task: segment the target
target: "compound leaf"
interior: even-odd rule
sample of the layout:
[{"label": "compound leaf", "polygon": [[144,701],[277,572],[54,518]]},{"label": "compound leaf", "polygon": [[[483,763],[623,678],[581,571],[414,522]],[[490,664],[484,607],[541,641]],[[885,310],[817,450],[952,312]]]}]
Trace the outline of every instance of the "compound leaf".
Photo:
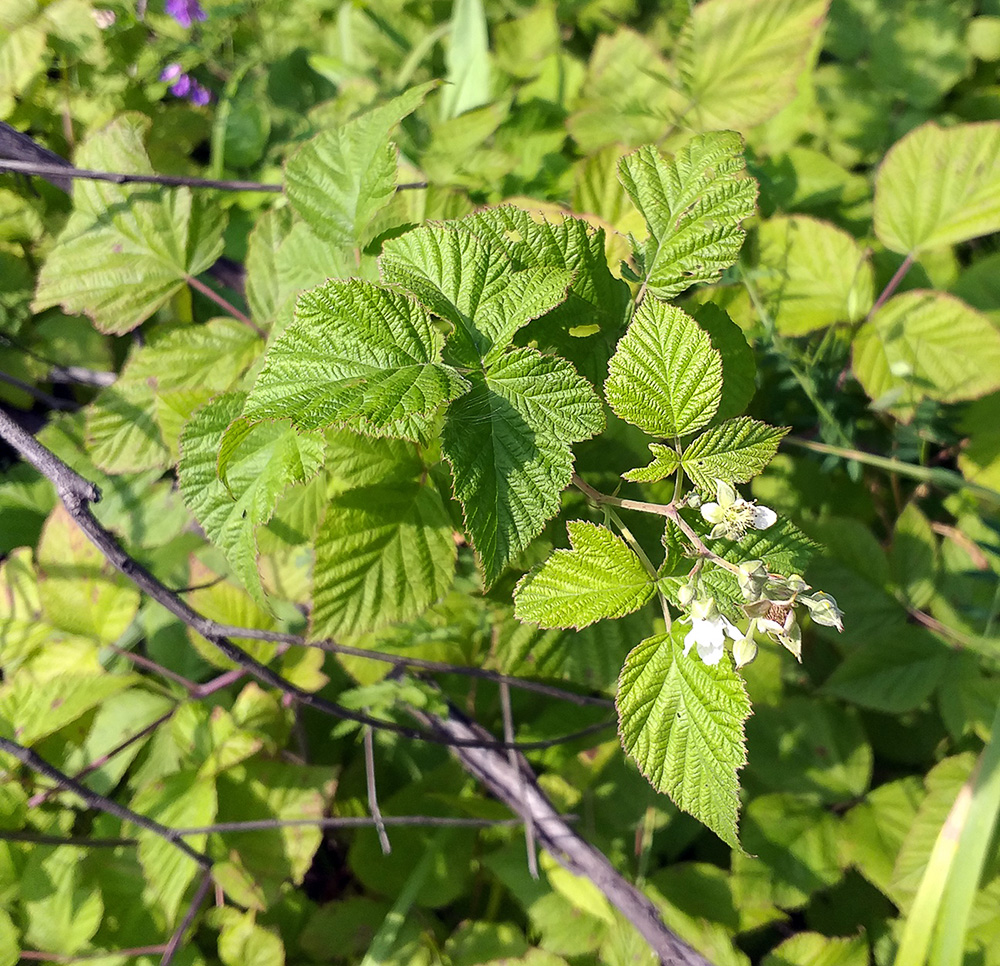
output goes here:
[{"label": "compound leaf", "polygon": [[449,405],[442,440],[443,452],[452,469],[455,494],[463,506],[466,525],[481,561],[487,585],[493,584],[511,558],[528,545],[560,507],[559,494],[572,479],[572,445],[603,430],[604,420],[601,404],[589,383],[577,374],[568,362],[521,347],[500,356],[486,372],[471,375],[472,391]]},{"label": "compound leaf", "polygon": [[292,207],[322,238],[348,249],[361,248],[368,239],[366,229],[378,211],[391,201],[396,189],[397,149],[388,139],[392,129],[419,106],[436,82],[431,82],[411,89],[398,97],[343,124],[324,131],[306,143],[286,162],[285,189]]},{"label": "compound leaf", "polygon": [[714,667],[682,652],[685,629],[677,624],[671,634],[654,636],[640,643],[628,655],[620,677],[617,701],[622,745],[657,790],[667,793],[678,807],[696,817],[733,848],[738,850],[737,819],[739,806],[737,773],[746,762],[744,723],[751,709],[742,681],[726,657]]},{"label": "compound leaf", "polygon": [[500,246],[469,232],[442,225],[427,225],[387,242],[380,260],[380,270],[385,280],[403,285],[435,314],[452,323],[454,330],[448,340],[447,353],[460,365],[477,366],[481,359],[488,364],[509,345],[514,333],[532,319],[545,314],[565,299],[572,276],[568,271],[539,266],[517,271]]},{"label": "compound leaf", "polygon": [[334,498],[328,506],[325,520],[317,535],[313,590],[312,637],[319,638],[365,633],[383,625],[413,618],[446,594],[454,578],[456,549],[450,517],[436,487],[420,479],[354,488]]},{"label": "compound leaf", "polygon": [[746,482],[762,471],[774,456],[781,438],[788,432],[788,428],[776,428],[748,417],[738,417],[708,429],[688,445],[681,457],[682,467],[697,489],[711,491],[717,478],[733,484]]},{"label": "compound leaf", "polygon": [[653,145],[646,145],[619,161],[619,179],[648,224],[649,236],[643,247],[646,290],[667,299],[696,283],[712,281],[735,262],[746,234],[740,224],[753,213],[758,186],[753,179],[742,176],[745,166],[740,135],[725,131],[696,136],[668,162]]},{"label": "compound leaf", "polygon": [[874,223],[876,236],[888,249],[905,254],[951,245],[1000,230],[1000,122],[961,124],[944,130],[934,123],[925,124],[903,137],[886,155],[875,180]]},{"label": "compound leaf", "polygon": [[269,520],[282,493],[294,483],[303,482],[313,476],[322,465],[324,445],[321,435],[297,433],[287,422],[263,422],[249,428],[229,454],[225,483],[217,476],[217,463],[223,437],[228,427],[240,414],[245,398],[242,393],[230,393],[218,397],[199,410],[186,426],[181,439],[181,456],[178,467],[182,497],[210,540],[222,550],[233,569],[256,603],[266,606],[257,564],[256,528]]},{"label": "compound leaf", "polygon": [[442,339],[424,308],[406,296],[360,280],[331,281],[300,296],[293,321],[268,350],[260,376],[249,395],[243,415],[246,422],[289,418],[303,430],[338,425],[371,434],[417,439],[427,431],[441,405],[466,391],[469,384],[453,369],[440,362]]},{"label": "compound leaf", "polygon": [[618,416],[649,433],[663,438],[688,434],[707,424],[716,412],[722,392],[722,365],[719,353],[713,348],[708,334],[689,316],[679,309],[656,299],[645,299],[611,359],[605,390],[608,403]]},{"label": "compound leaf", "polygon": [[582,521],[571,521],[567,526],[572,549],[557,550],[547,561],[520,580],[515,593],[515,617],[548,628],[582,628],[602,619],[622,617],[636,610],[649,600],[655,588],[640,559],[622,539],[606,528]]},{"label": "compound leaf", "polygon": [[[194,201],[189,188],[167,189],[145,185],[120,185],[96,181],[76,181],[73,189],[74,211],[41,269],[33,307],[37,311],[59,304],[67,313],[88,315],[100,331],[118,334],[127,332],[146,320],[191,278],[206,270],[222,253],[225,218],[222,207]],[[125,114],[89,137],[76,155],[76,166],[83,168],[145,174],[153,173],[142,142],[151,120],[136,114]]]}]

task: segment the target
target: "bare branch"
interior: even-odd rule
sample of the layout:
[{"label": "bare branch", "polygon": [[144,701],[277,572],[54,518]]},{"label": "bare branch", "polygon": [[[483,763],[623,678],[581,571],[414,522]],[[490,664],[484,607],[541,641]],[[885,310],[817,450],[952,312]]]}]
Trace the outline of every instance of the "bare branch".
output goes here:
[{"label": "bare branch", "polygon": [[130,809],[88,788],[54,767],[32,750],[0,736],[0,750],[11,755],[33,770],[59,784],[61,788],[75,793],[90,807],[131,823],[171,843],[204,869],[211,869],[211,858],[185,843],[177,831]]},{"label": "bare branch", "polygon": [[[530,814],[525,816],[524,827],[526,852],[529,873],[533,879],[539,879],[535,833],[533,821]],[[512,744],[514,740],[514,731],[509,688],[506,684],[501,684],[499,689],[501,704],[504,734],[505,741]],[[525,776],[520,773],[517,752],[511,747],[508,751],[508,760],[512,768],[518,771],[521,784],[520,792],[523,797]]]},{"label": "bare branch", "polygon": [[202,876],[201,880],[182,921],[172,936],[164,951],[159,966],[168,966],[173,959],[187,930],[192,923],[205,898],[212,881],[210,870],[206,870]]},{"label": "bare branch", "polygon": [[[444,744],[453,743],[438,733],[404,726],[349,709],[296,686],[240,648],[223,632],[225,628],[194,610],[121,547],[112,533],[103,527],[88,507],[101,498],[98,488],[84,479],[44,447],[4,412],[0,410],[0,435],[55,485],[63,505],[80,528],[110,563],[150,597],[211,643],[228,659],[261,682],[299,700],[304,705],[336,718],[374,727],[412,739]],[[554,739],[517,743],[515,747],[524,750],[550,747],[612,727],[615,722],[608,721],[592,725],[577,732]],[[507,749],[507,743],[491,739],[485,742],[491,747]],[[481,746],[484,740],[474,740],[475,746]]]},{"label": "bare branch", "polygon": [[390,664],[402,668],[412,668],[485,680],[541,694],[581,706],[614,707],[614,702],[606,698],[580,694],[560,687],[520,678],[487,669],[401,655],[336,643],[331,640],[312,641],[301,635],[220,624],[217,629],[228,636],[284,643],[295,646],[315,647],[333,653],[369,659]]},{"label": "bare branch", "polygon": [[391,846],[386,831],[382,815],[378,804],[375,778],[372,730],[367,726],[364,730],[364,750],[366,781],[368,800],[373,822],[377,831],[379,841],[382,852],[386,855],[391,854]]},{"label": "bare branch", "polygon": [[653,902],[620,874],[603,854],[580,837],[569,827],[537,785],[526,761],[521,757],[520,768],[513,768],[505,757],[493,748],[471,747],[469,741],[482,731],[478,726],[466,720],[454,710],[450,718],[440,718],[412,708],[411,714],[424,724],[450,738],[453,752],[466,770],[484,784],[488,791],[527,821],[531,820],[541,843],[562,866],[574,874],[588,878],[637,929],[666,966],[711,966],[710,962],[688,946],[664,924]]},{"label": "bare branch", "polygon": [[133,184],[151,184],[169,187],[185,187],[234,191],[248,191],[280,193],[284,190],[282,184],[270,184],[239,180],[209,179],[195,177],[148,174],[121,173],[75,168],[66,164],[0,159],[0,171],[39,176],[52,181],[69,190],[69,181],[75,179],[108,182],[120,185]]}]

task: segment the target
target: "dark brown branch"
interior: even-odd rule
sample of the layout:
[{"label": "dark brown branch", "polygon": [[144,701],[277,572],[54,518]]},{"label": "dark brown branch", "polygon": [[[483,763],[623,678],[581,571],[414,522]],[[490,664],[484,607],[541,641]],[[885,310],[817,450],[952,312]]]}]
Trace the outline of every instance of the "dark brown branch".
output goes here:
[{"label": "dark brown branch", "polygon": [[[113,183],[118,185],[137,184],[149,184],[171,187],[276,193],[283,193],[283,185],[274,183],[261,183],[243,180],[209,179],[190,176],[179,176],[114,172],[74,168],[61,159],[57,162],[37,162],[0,158],[0,171],[42,177],[66,191],[70,190],[71,180],[87,180]],[[413,190],[427,188],[429,183],[422,181],[397,184],[396,190]]]},{"label": "dark brown branch", "polygon": [[4,122],[0,122],[0,157],[21,159],[25,162],[39,167],[46,166],[52,170],[47,174],[37,173],[54,186],[68,192],[72,189],[72,179],[65,169],[72,167],[70,163],[48,149],[38,144],[30,137],[18,131]]},{"label": "dark brown branch", "polygon": [[133,184],[151,184],[169,187],[185,187],[234,191],[248,191],[280,193],[284,190],[281,184],[266,184],[241,180],[207,179],[195,177],[148,174],[122,173],[75,168],[64,163],[48,163],[6,159],[0,158],[0,171],[39,176],[51,181],[68,191],[70,181],[75,179],[108,182],[120,185]]},{"label": "dark brown branch", "polygon": [[539,841],[560,865],[572,873],[589,879],[636,928],[666,966],[713,966],[710,962],[688,946],[664,924],[653,902],[620,874],[603,854],[580,837],[569,827],[537,785],[526,761],[521,757],[520,768],[513,767],[495,748],[471,747],[471,740],[481,732],[479,726],[465,720],[455,711],[450,718],[442,718],[414,709],[410,713],[426,726],[437,730],[446,738],[463,767],[481,782],[491,794],[532,824]]},{"label": "dark brown branch", "polygon": [[74,792],[79,797],[91,808],[101,811],[133,824],[169,842],[206,870],[211,868],[211,858],[184,842],[177,831],[151,819],[91,790],[51,765],[32,750],[0,736],[0,750],[11,755],[31,769],[57,783],[62,789]]},{"label": "dark brown branch", "polygon": [[541,694],[581,706],[614,707],[613,701],[600,697],[579,694],[560,687],[524,679],[483,668],[472,667],[446,662],[393,654],[376,650],[340,644],[330,640],[312,641],[301,635],[228,625],[218,625],[218,630],[228,636],[277,642],[298,646],[314,647],[333,653],[362,658],[390,664],[400,668],[412,668],[479,679]]},{"label": "dark brown branch", "polygon": [[[5,413],[0,410],[0,436],[53,483],[66,510],[85,534],[111,564],[151,598],[215,646],[224,656],[261,682],[296,699],[304,705],[336,718],[374,727],[412,739],[444,744],[452,743],[437,733],[399,725],[344,707],[294,685],[243,650],[220,630],[220,625],[191,608],[121,547],[113,534],[102,526],[90,510],[90,504],[100,500],[100,491],[51,453]],[[572,734],[555,739],[517,743],[514,747],[524,750],[545,748],[589,735],[613,726],[611,721],[590,726]],[[507,749],[509,744],[492,739],[486,742],[490,747]],[[483,740],[476,740],[474,744],[481,747]]]}]

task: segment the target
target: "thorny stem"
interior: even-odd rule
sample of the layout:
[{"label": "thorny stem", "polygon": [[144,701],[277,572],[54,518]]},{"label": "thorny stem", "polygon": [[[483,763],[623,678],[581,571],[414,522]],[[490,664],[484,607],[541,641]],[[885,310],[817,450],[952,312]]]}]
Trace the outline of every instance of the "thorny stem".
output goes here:
[{"label": "thorny stem", "polygon": [[624,499],[602,493],[589,485],[575,473],[571,482],[594,502],[661,516],[671,520],[687,538],[698,555],[735,574],[741,574],[739,567],[715,553],[706,546],[701,538],[681,516],[676,504],[660,504]]}]

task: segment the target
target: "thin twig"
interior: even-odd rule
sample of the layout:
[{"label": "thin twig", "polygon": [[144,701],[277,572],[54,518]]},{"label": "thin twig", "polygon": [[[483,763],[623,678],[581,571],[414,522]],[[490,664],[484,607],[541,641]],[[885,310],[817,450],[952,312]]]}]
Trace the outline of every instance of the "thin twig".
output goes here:
[{"label": "thin twig", "polygon": [[600,697],[579,694],[560,687],[524,679],[483,668],[472,667],[446,662],[400,655],[342,644],[329,640],[312,641],[302,635],[220,624],[216,629],[227,636],[284,643],[295,646],[313,647],[333,653],[368,659],[404,668],[412,668],[485,680],[541,694],[581,706],[614,707],[613,701]]},{"label": "thin twig", "polygon": [[[300,827],[313,827],[328,829],[367,828],[376,824],[376,820],[369,816],[349,816],[345,817],[324,817],[312,819],[268,819],[224,822],[206,826],[183,828],[175,830],[181,835],[245,832]],[[410,815],[406,816],[387,816],[380,814],[379,822],[386,827],[398,826],[457,827],[484,828],[522,825],[522,819],[496,819]],[[564,815],[566,821],[576,820],[576,815]]]},{"label": "thin twig", "polygon": [[33,770],[57,783],[65,790],[72,791],[90,807],[131,823],[171,843],[204,869],[211,869],[211,858],[184,842],[177,831],[126,807],[88,788],[54,767],[32,750],[0,736],[0,750],[11,755]]},{"label": "thin twig", "polygon": [[[75,472],[44,447],[4,412],[0,409],[0,436],[55,484],[57,492],[67,511],[84,533],[110,563],[146,594],[207,640],[232,662],[261,682],[299,700],[304,705],[336,718],[374,727],[408,738],[442,744],[448,744],[439,734],[396,724],[342,706],[296,686],[242,649],[220,630],[220,625],[194,610],[121,547],[114,535],[99,522],[90,509],[90,504],[100,500],[99,489]],[[554,739],[518,743],[516,747],[524,750],[545,748],[589,735],[613,726],[614,722],[608,721],[595,724],[571,734]],[[505,749],[508,744],[494,740],[489,742],[492,747]]]},{"label": "thin twig", "polygon": [[0,159],[0,170],[49,178],[85,180],[108,182],[120,185],[131,184],[152,184],[170,187],[185,187],[231,191],[250,191],[280,193],[284,190],[282,184],[271,184],[240,180],[208,179],[196,177],[112,172],[71,167],[65,165],[5,159]]},{"label": "thin twig", "polygon": [[82,836],[60,836],[48,834],[20,831],[0,830],[0,841],[22,842],[43,845],[66,846],[77,846],[85,848],[114,848],[139,845],[137,839],[124,837],[112,838],[105,837],[97,838]]},{"label": "thin twig", "polygon": [[71,400],[60,399],[38,388],[33,384],[6,373],[0,372],[0,382],[4,382],[13,387],[29,395],[34,399],[51,409],[60,410],[70,410],[78,408],[78,404]]},{"label": "thin twig", "polygon": [[[88,775],[102,766],[130,746],[153,732],[157,727],[171,718],[179,706],[175,705],[166,712],[150,723],[89,764],[74,775],[74,780],[80,781]],[[44,803],[49,798],[61,789],[51,788],[32,796],[27,803],[27,808],[34,808]]]},{"label": "thin twig", "polygon": [[164,951],[159,966],[168,966],[173,959],[187,930],[192,923],[203,902],[212,881],[211,870],[206,870],[202,876],[201,880],[182,921],[172,936]]},{"label": "thin twig", "polygon": [[[532,816],[527,814],[524,821],[525,845],[529,873],[534,880],[539,878],[535,832]],[[511,744],[514,740],[513,717],[511,707],[509,686],[501,684],[499,689],[501,705],[504,735],[506,741]],[[520,771],[516,752],[512,747],[508,752],[508,760],[512,768],[518,771],[521,787],[521,795],[524,795],[525,777]]]},{"label": "thin twig", "polygon": [[914,263],[916,257],[912,252],[907,255],[876,300],[869,311],[866,320],[871,318],[875,313],[891,296],[899,285]]},{"label": "thin twig", "polygon": [[189,275],[186,280],[192,287],[215,303],[234,318],[251,328],[262,340],[267,338],[266,333],[261,329],[244,313],[231,304],[228,300],[195,277]]},{"label": "thin twig", "polygon": [[374,763],[374,756],[372,730],[369,726],[364,728],[363,737],[366,783],[369,807],[373,822],[376,828],[381,849],[384,855],[391,854],[391,847],[377,799]]}]

